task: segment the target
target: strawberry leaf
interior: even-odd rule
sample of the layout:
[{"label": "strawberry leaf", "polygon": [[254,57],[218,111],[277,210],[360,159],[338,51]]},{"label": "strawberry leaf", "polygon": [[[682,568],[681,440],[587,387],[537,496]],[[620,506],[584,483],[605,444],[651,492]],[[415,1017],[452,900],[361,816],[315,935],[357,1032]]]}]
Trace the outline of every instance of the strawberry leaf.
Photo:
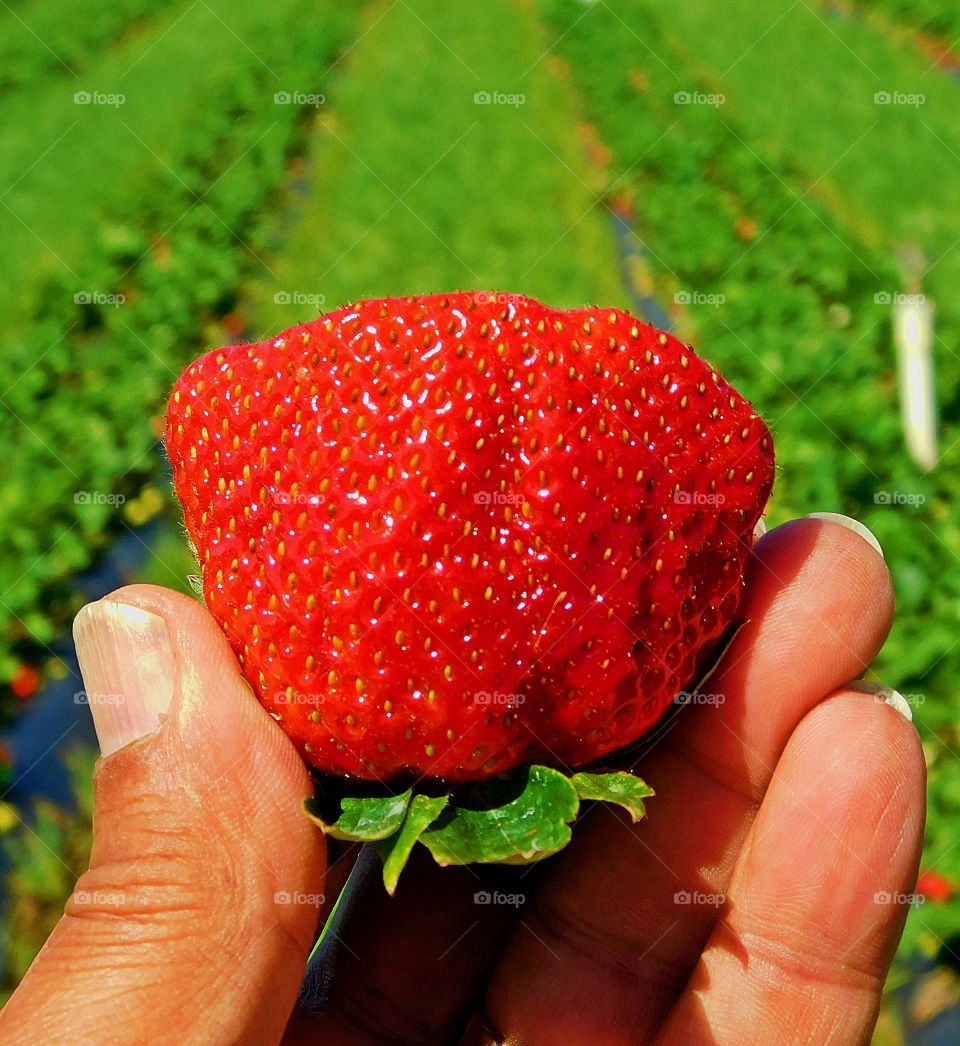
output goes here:
[{"label": "strawberry leaf", "polygon": [[318,795],[304,801],[304,812],[326,833],[337,839],[374,843],[383,862],[383,881],[391,896],[416,843],[423,843],[440,866],[476,863],[529,864],[561,851],[572,838],[571,825],[578,815],[581,799],[614,803],[626,809],[636,822],[646,814],[643,800],[655,794],[651,788],[628,771],[577,772],[571,776],[547,766],[533,765],[483,781],[458,785],[439,795],[436,790],[415,793],[412,786],[397,794],[369,794],[369,784],[355,783],[365,794],[331,794],[318,779]]},{"label": "strawberry leaf", "polygon": [[383,861],[383,878],[388,894],[393,895],[400,875],[415,845],[429,825],[434,822],[448,802],[450,796],[431,796],[416,794],[411,800],[402,825],[398,831],[381,842],[378,848]]},{"label": "strawberry leaf", "polygon": [[563,848],[571,838],[570,823],[576,816],[580,802],[575,789],[564,773],[542,766],[532,766],[492,780],[464,787],[420,838],[440,865],[475,863],[525,863],[541,859]]},{"label": "strawberry leaf", "polygon": [[570,780],[580,799],[610,802],[625,808],[629,813],[635,823],[646,815],[643,800],[654,795],[654,791],[644,781],[630,773],[622,771],[605,773],[575,773]]},{"label": "strawberry leaf", "polygon": [[316,798],[312,797],[305,800],[303,806],[307,816],[327,834],[341,840],[368,842],[383,840],[393,835],[401,828],[412,798],[412,789],[408,789],[399,795],[351,797],[346,795],[339,800],[341,812],[336,821],[330,821]]}]

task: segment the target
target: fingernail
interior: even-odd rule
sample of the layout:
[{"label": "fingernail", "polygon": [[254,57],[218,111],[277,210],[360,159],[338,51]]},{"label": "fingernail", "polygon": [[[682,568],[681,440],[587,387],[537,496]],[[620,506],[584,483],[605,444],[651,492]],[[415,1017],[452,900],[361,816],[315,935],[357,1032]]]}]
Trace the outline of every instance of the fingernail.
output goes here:
[{"label": "fingernail", "polygon": [[133,741],[153,733],[166,716],[173,698],[175,683],[173,649],[165,620],[158,615],[125,603],[105,599],[84,606],[76,617],[73,630],[79,662],[102,756],[108,756]]},{"label": "fingernail", "polygon": [[808,514],[806,518],[821,519],[835,523],[857,534],[869,544],[884,558],[884,554],[881,545],[872,531],[859,521],[843,514],[828,512],[815,512]]},{"label": "fingernail", "polygon": [[755,543],[767,533],[768,529],[765,518],[761,516],[756,523],[753,534],[753,542]]},{"label": "fingernail", "polygon": [[890,687],[883,684],[864,680],[855,680],[846,685],[847,689],[873,696],[877,702],[887,704],[896,710],[906,719],[912,723],[913,719],[911,707],[902,694]]}]

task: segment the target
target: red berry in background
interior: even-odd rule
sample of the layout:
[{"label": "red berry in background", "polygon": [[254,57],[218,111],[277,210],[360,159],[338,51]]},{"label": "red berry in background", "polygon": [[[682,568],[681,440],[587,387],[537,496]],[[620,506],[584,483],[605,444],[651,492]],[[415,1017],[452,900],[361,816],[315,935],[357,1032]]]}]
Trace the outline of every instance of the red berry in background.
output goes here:
[{"label": "red berry in background", "polygon": [[462,293],[354,303],[265,341],[211,351],[189,367],[176,384],[168,410],[167,445],[188,531],[200,559],[205,597],[258,696],[313,766],[326,772],[386,780],[407,773],[458,781],[484,778],[526,763],[583,765],[637,739],[656,722],[681,688],[697,678],[736,611],[752,535],[773,481],[773,447],[767,428],[751,406],[688,346],[616,309],[559,310],[513,295]]},{"label": "red berry in background", "polygon": [[42,680],[41,674],[36,667],[26,664],[20,664],[13,674],[9,684],[15,696],[21,699],[26,699],[34,695],[38,690]]},{"label": "red berry in background", "polygon": [[922,895],[930,901],[939,902],[949,900],[954,894],[954,885],[942,874],[932,870],[928,870],[920,873],[918,878],[915,892]]},{"label": "red berry in background", "polygon": [[222,319],[223,325],[229,336],[234,337],[241,336],[249,325],[249,320],[243,313],[236,311],[232,311],[225,314]]}]

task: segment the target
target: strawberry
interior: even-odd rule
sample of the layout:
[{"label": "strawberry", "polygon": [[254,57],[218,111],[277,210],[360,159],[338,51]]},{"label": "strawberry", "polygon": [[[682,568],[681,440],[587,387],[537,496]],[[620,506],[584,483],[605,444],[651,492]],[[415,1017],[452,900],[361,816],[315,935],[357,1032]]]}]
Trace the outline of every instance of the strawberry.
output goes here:
[{"label": "strawberry", "polygon": [[752,407],[688,346],[616,309],[553,310],[527,297],[460,293],[357,302],[257,344],[229,346],[203,355],[180,376],[169,403],[166,442],[189,536],[199,553],[206,602],[228,638],[257,695],[313,767],[331,773],[386,781],[413,774],[459,781],[479,780],[525,764],[578,767],[640,738],[704,667],[736,611],[752,536],[773,481],[773,448],[767,429]]},{"label": "strawberry", "polygon": [[954,895],[954,887],[952,882],[943,875],[934,870],[927,869],[919,874],[915,892],[928,900],[936,902],[943,902],[949,900]]},{"label": "strawberry", "polygon": [[14,695],[21,699],[26,699],[34,695],[40,687],[42,680],[39,670],[34,666],[20,663],[14,672],[9,683]]}]

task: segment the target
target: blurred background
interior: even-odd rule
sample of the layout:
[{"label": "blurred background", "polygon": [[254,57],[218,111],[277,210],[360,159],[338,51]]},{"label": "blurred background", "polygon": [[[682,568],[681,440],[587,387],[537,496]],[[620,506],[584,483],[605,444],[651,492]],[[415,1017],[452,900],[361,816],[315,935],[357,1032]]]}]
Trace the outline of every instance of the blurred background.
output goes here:
[{"label": "blurred background", "polygon": [[728,0],[721,8],[705,0],[491,0],[464,8],[434,0],[8,0],[0,5],[0,447],[0,950],[5,998],[55,922],[89,847],[92,730],[68,629],[79,605],[130,579],[189,589],[190,561],[158,442],[167,392],[185,363],[214,345],[262,337],[358,297],[471,288],[525,292],[555,305],[622,305],[694,343],[760,410],[775,435],[780,466],[769,523],[814,510],[848,512],[879,535],[895,578],[900,616],[873,673],[905,694],[921,730],[931,777],[931,809],[923,866],[876,1041],[956,1042],[960,861],[960,518],[954,509],[960,469],[960,9],[950,0]]}]

